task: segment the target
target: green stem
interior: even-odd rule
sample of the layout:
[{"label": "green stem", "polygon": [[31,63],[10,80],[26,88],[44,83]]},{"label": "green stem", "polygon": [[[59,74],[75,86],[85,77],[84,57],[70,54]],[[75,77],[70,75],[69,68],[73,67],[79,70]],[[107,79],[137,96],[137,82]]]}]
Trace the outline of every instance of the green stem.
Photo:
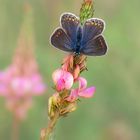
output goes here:
[{"label": "green stem", "polygon": [[13,119],[12,133],[11,140],[19,140],[19,120],[15,115]]},{"label": "green stem", "polygon": [[59,119],[59,114],[60,113],[56,112],[55,116],[49,121],[48,126],[47,128],[43,128],[41,131],[41,133],[40,140],[49,140],[50,137],[53,132],[58,119]]}]

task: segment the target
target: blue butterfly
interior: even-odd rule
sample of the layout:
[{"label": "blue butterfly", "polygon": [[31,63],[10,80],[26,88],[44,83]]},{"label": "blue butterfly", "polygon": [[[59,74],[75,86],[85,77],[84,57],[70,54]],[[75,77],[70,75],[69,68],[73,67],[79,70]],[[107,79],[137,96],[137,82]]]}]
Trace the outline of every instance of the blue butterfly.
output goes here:
[{"label": "blue butterfly", "polygon": [[55,47],[61,50],[68,52],[72,52],[76,54],[82,54],[90,56],[100,56],[106,54],[107,50],[107,45],[103,36],[102,37],[102,33],[105,27],[105,24],[103,20],[95,18],[93,18],[86,20],[83,26],[80,24],[80,20],[78,17],[71,13],[64,13],[61,17],[60,19],[61,27],[57,28],[54,32],[51,37],[51,44]]}]

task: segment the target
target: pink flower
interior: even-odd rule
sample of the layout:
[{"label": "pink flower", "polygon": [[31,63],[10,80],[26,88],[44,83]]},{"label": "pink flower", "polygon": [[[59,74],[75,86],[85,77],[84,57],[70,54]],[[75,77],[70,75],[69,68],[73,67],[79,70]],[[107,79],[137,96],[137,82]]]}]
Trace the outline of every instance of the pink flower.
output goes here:
[{"label": "pink flower", "polygon": [[42,82],[42,78],[41,78],[40,74],[34,74],[33,76],[32,74],[31,80],[33,89],[32,87],[32,93],[34,93],[34,95],[39,95],[43,94],[46,89],[46,85]]},{"label": "pink flower", "polygon": [[72,54],[68,55],[68,56],[64,58],[63,63],[62,69],[66,71],[68,71],[70,70],[68,69],[73,67],[73,59],[74,59]]},{"label": "pink flower", "polygon": [[9,67],[6,71],[2,72],[0,72],[0,95],[3,96],[11,96],[11,94],[15,96],[22,96],[35,95],[39,95],[43,94],[46,89],[46,86],[42,81],[41,75],[37,72],[36,73],[32,73],[32,75],[17,75],[17,72],[16,74],[14,70],[13,72],[13,67]]},{"label": "pink flower", "polygon": [[11,88],[13,92],[14,93],[18,96],[26,96],[24,95],[30,93],[31,88],[31,84],[30,80],[24,77],[16,77],[12,79],[10,85],[11,83]]},{"label": "pink flower", "polygon": [[[43,94],[46,90],[46,86],[43,82],[41,75],[38,70],[37,63],[33,55],[32,57],[32,52],[29,51],[31,50],[25,49],[28,51],[26,52],[21,50],[19,52],[19,47],[16,49],[18,50],[14,57],[13,62],[5,71],[1,72],[0,73],[0,96],[4,96],[6,101],[6,106],[8,109],[10,111],[16,116],[20,119],[22,119],[25,117],[26,117],[28,109],[32,106],[32,98],[35,94],[35,96]],[[29,56],[27,58],[27,53],[28,53]],[[26,57],[26,62],[25,60]]]},{"label": "pink flower", "polygon": [[73,73],[73,76],[75,80],[79,77],[80,72],[80,68],[79,65],[76,65],[76,67]]},{"label": "pink flower", "polygon": [[65,89],[69,90],[72,86],[73,84],[74,79],[73,78],[72,74],[64,70],[60,69],[59,69],[55,71],[52,76],[54,82],[56,86],[56,89],[59,91],[61,91]]},{"label": "pink flower", "polygon": [[91,87],[87,88],[87,82],[85,78],[80,77],[76,80],[79,82],[79,88],[75,89],[72,89],[69,98],[68,96],[66,100],[70,102],[74,102],[75,101],[80,97],[87,98],[91,98],[94,94],[96,89],[94,88],[96,87]]},{"label": "pink flower", "polygon": [[[15,51],[15,53],[12,60],[12,64],[9,65],[7,69],[2,72],[0,72],[0,96],[4,96],[6,101],[7,108],[11,111],[12,111],[14,115],[17,115],[17,117],[22,118],[22,116],[26,116],[26,114],[27,110],[31,107],[32,103],[32,97],[35,95],[39,95],[43,94],[46,90],[46,85],[44,84],[40,74],[36,59],[35,60],[34,49],[34,39],[32,35],[28,37],[26,31],[25,33],[26,28],[26,24],[24,25],[23,23],[23,27],[21,29],[18,41],[18,46]],[[31,12],[27,12],[25,17],[29,16]],[[25,23],[28,22],[28,18],[27,19],[25,18]],[[32,28],[32,25],[28,25],[31,26]]]},{"label": "pink flower", "polygon": [[23,119],[25,118],[28,110],[31,107],[32,103],[32,96],[35,95],[39,95],[43,94],[46,90],[46,86],[43,82],[40,74],[37,70],[31,72],[33,73],[28,73],[29,65],[27,71],[23,71],[26,69],[21,69],[15,65],[10,65],[7,70],[3,71],[5,72],[0,72],[0,95],[5,97],[6,99],[6,105],[8,109],[18,117],[18,118]]},{"label": "pink flower", "polygon": [[0,94],[1,96],[5,96],[9,93],[8,92],[7,84],[10,79],[10,75],[9,77],[6,72],[0,72]]},{"label": "pink flower", "polygon": [[14,115],[20,119],[25,119],[27,114],[27,111],[31,108],[33,103],[32,98],[27,98],[29,97],[25,98],[19,98],[11,97],[9,98],[10,97],[6,98],[6,105],[7,109],[13,113],[14,113]]}]

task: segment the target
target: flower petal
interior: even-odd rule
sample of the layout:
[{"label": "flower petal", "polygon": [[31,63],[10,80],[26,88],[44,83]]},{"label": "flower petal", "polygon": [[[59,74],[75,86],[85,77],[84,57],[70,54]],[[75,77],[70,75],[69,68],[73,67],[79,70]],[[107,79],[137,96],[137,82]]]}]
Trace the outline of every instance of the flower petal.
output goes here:
[{"label": "flower petal", "polygon": [[0,95],[3,96],[7,96],[8,94],[8,89],[6,85],[2,84],[0,84]]},{"label": "flower petal", "polygon": [[32,75],[31,78],[30,78],[33,83],[37,83],[41,81],[42,81],[41,75],[38,73],[36,73]]},{"label": "flower petal", "polygon": [[59,91],[63,90],[64,88],[65,90],[65,83],[64,79],[59,79],[57,83],[56,84],[56,89]]},{"label": "flower petal", "polygon": [[69,54],[71,55],[69,55],[63,60],[63,64],[62,69],[66,71],[67,71],[72,68],[73,68],[73,58],[74,60],[73,55]]},{"label": "flower petal", "polygon": [[61,78],[62,74],[62,70],[61,69],[57,69],[57,70],[53,72],[52,77],[55,84],[56,84],[59,79]]},{"label": "flower petal", "polygon": [[76,67],[73,74],[74,79],[77,79],[78,78],[80,73],[80,69],[79,65],[76,65]]},{"label": "flower petal", "polygon": [[78,78],[79,84],[79,91],[80,91],[84,90],[87,86],[87,82],[85,78],[81,77]]},{"label": "flower petal", "polygon": [[65,87],[66,89],[70,89],[72,87],[74,79],[73,78],[72,74],[68,72],[64,72],[64,76],[63,74],[65,82]]},{"label": "flower petal", "polygon": [[28,78],[22,77],[15,77],[17,78],[13,78],[13,80],[11,82],[11,87],[14,92],[17,96],[22,96],[26,95],[26,94],[31,92],[32,87],[32,83],[31,82]]},{"label": "flower petal", "polygon": [[91,87],[89,88],[88,88],[78,93],[79,96],[82,97],[87,98],[91,98],[94,94],[96,90],[96,88],[95,87]]},{"label": "flower petal", "polygon": [[33,88],[32,86],[32,94],[35,95],[41,95],[45,92],[46,88],[46,86],[42,83],[38,83],[36,86],[35,84]]},{"label": "flower petal", "polygon": [[72,89],[70,94],[66,99],[67,101],[72,102],[76,101],[78,98],[78,90],[74,90],[73,88],[73,91]]},{"label": "flower petal", "polygon": [[59,69],[55,71],[52,76],[53,80],[56,85],[56,87],[59,89],[57,90],[70,89],[72,87],[73,83],[73,78],[72,74],[68,72],[61,69]]},{"label": "flower petal", "polygon": [[41,75],[38,73],[37,73],[33,75],[32,76],[30,79],[30,80],[32,84],[32,88],[31,91],[32,89],[32,94],[35,95],[40,95],[44,93],[47,87],[42,81]]}]

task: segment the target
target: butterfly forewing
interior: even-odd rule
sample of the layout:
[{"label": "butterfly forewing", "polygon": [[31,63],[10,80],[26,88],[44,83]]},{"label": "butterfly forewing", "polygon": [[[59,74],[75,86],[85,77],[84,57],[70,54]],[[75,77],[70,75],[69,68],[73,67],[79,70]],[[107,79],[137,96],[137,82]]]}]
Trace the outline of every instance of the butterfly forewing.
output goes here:
[{"label": "butterfly forewing", "polygon": [[74,45],[75,43],[76,45],[77,34],[77,30],[80,25],[80,23],[79,18],[74,15],[75,14],[68,13],[64,13],[61,17],[61,23],[62,27],[66,32],[67,34],[70,38]]},{"label": "butterfly forewing", "polygon": [[71,40],[70,39],[63,29],[62,28],[58,28],[53,34],[51,37],[51,44],[55,47],[61,50],[69,52],[72,52],[71,44]]},{"label": "butterfly forewing", "polygon": [[88,41],[88,43],[84,46],[83,47],[81,51],[81,53],[86,54],[84,55],[95,56],[100,56],[106,54],[107,50],[107,45],[103,36],[101,35],[97,37],[92,39],[93,40]]},{"label": "butterfly forewing", "polygon": [[102,33],[105,25],[104,26],[104,21],[100,19],[94,18],[88,20],[84,23],[83,30],[83,35],[81,43],[83,45],[87,43],[89,41]]}]

